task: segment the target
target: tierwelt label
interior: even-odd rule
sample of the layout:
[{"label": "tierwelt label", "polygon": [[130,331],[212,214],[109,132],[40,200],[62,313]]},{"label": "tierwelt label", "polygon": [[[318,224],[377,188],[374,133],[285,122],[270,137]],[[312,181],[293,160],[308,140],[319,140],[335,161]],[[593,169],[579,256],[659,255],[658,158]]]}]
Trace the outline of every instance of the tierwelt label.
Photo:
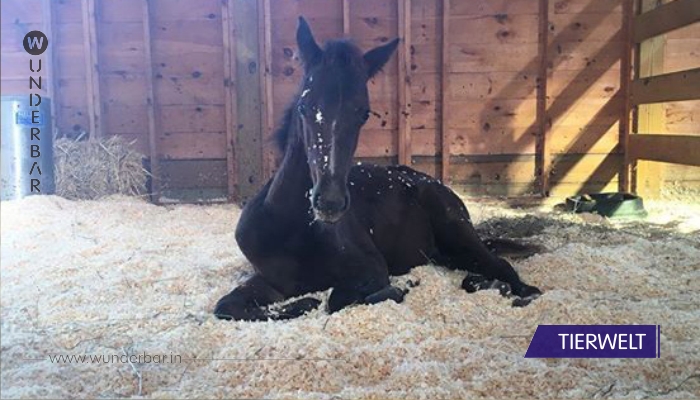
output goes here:
[{"label": "tierwelt label", "polygon": [[525,356],[527,358],[660,358],[660,325],[539,325],[535,333]]}]

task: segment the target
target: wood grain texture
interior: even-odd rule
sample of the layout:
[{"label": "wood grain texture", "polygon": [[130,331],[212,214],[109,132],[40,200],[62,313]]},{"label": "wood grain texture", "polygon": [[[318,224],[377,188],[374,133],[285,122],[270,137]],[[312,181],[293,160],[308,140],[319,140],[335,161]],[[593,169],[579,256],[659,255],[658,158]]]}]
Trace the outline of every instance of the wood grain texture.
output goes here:
[{"label": "wood grain texture", "polygon": [[158,100],[154,86],[154,76],[152,46],[152,19],[151,0],[143,0],[142,5],[143,44],[146,70],[145,76],[146,86],[146,106],[148,122],[148,137],[151,173],[151,198],[153,202],[160,203],[162,175],[161,177],[160,159],[158,138],[159,136],[159,115],[157,109]]}]

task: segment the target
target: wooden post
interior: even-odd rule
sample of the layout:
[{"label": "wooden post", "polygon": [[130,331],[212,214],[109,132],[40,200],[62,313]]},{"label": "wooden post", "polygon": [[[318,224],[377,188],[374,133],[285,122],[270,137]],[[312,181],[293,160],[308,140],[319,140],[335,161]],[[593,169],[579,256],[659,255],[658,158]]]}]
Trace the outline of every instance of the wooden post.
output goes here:
[{"label": "wooden post", "polygon": [[[635,78],[640,79],[664,73],[664,59],[665,35],[661,35],[642,42],[639,46],[639,57],[635,63]],[[637,182],[636,188],[638,193],[644,197],[653,198],[660,195],[663,178],[663,164],[656,162],[639,160],[636,164]],[[656,134],[665,132],[665,106],[661,103],[638,105],[637,110],[637,133],[649,133]],[[661,5],[657,0],[639,0],[637,11],[637,15],[651,10]]]},{"label": "wooden post", "polygon": [[259,35],[259,10],[262,2],[246,0],[229,0],[230,8],[234,10],[232,23],[235,34],[235,83],[235,95],[243,101],[237,101],[235,140],[235,150],[237,178],[237,201],[244,202],[253,197],[265,182],[263,175],[263,156],[262,117],[261,62],[261,55]]},{"label": "wooden post", "polygon": [[347,37],[350,33],[350,0],[342,0],[343,24],[343,34]]},{"label": "wooden post", "polygon": [[632,23],[634,16],[634,7],[633,0],[622,0],[623,4],[622,13],[622,26],[621,30],[622,50],[620,68],[620,91],[623,97],[623,109],[622,107],[619,123],[619,151],[622,155],[623,159],[619,175],[619,191],[624,192],[631,192],[631,161],[629,155],[630,116],[631,112],[630,85],[632,77],[631,60],[633,48],[632,35]]},{"label": "wooden post", "polygon": [[233,19],[234,11],[230,0],[222,0],[223,47],[224,53],[224,73],[225,95],[226,137],[227,177],[227,192],[229,201],[234,201],[237,196],[237,173],[235,153],[235,133],[237,120],[236,116],[237,110],[237,101],[236,58],[236,47],[235,49],[236,37]]},{"label": "wooden post", "polygon": [[262,95],[262,105],[261,116],[263,156],[263,176],[265,180],[270,178],[274,172],[276,159],[271,137],[274,124],[273,121],[273,89],[271,68],[272,70],[271,19],[270,0],[261,0],[258,10],[259,25],[258,36],[260,42],[259,46],[262,60],[261,70],[260,72]]},{"label": "wooden post", "polygon": [[44,30],[45,34],[50,41],[50,47],[47,55],[45,59],[47,70],[46,75],[48,82],[47,94],[51,101],[50,106],[51,120],[54,131],[49,133],[55,138],[59,123],[59,115],[56,94],[59,90],[59,71],[57,65],[56,59],[58,52],[58,40],[57,36],[55,7],[51,0],[42,0],[42,6]]},{"label": "wooden post", "polygon": [[398,49],[398,120],[399,124],[398,131],[398,164],[411,165],[412,156],[411,143],[411,78],[410,74],[411,56],[411,7],[410,0],[399,0],[398,7],[398,29],[399,35],[402,39]]},{"label": "wooden post", "polygon": [[535,166],[535,174],[540,194],[545,197],[549,195],[550,185],[551,161],[551,155],[547,136],[549,125],[549,117],[547,111],[548,52],[548,41],[549,23],[548,19],[549,9],[549,0],[539,0],[538,41],[538,55],[539,59],[537,85],[536,124],[537,128],[536,143]]},{"label": "wooden post", "polygon": [[449,133],[449,76],[450,72],[449,59],[449,27],[450,5],[450,0],[442,0],[442,28],[441,71],[441,122],[440,126],[441,142],[441,180],[448,185],[450,180],[449,173],[451,151],[450,149],[451,139]]},{"label": "wooden post", "polygon": [[102,109],[100,91],[100,83],[97,26],[97,14],[95,6],[95,0],[82,0],[82,17],[84,48],[85,55],[87,87],[87,101],[90,133],[89,137],[91,141],[99,138],[103,135],[102,120]]},{"label": "wooden post", "polygon": [[151,198],[154,203],[159,204],[161,195],[161,178],[159,152],[157,147],[158,141],[158,123],[159,119],[156,96],[154,88],[154,76],[155,72],[152,51],[152,39],[151,30],[152,26],[150,4],[150,0],[143,0],[142,5],[142,19],[144,42],[145,67],[146,71],[145,76],[146,80],[147,100],[148,130],[148,136],[151,176]]}]

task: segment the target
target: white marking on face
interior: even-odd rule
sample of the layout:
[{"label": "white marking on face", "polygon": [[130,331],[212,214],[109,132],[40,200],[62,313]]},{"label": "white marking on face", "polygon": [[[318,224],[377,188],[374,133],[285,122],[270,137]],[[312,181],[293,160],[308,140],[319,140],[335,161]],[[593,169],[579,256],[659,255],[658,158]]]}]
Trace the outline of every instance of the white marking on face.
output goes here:
[{"label": "white marking on face", "polygon": [[323,123],[323,117],[322,113],[320,109],[318,109],[316,115],[316,123],[320,124]]},{"label": "white marking on face", "polygon": [[302,92],[301,96],[302,98],[306,96],[310,91],[310,89],[306,89]]}]

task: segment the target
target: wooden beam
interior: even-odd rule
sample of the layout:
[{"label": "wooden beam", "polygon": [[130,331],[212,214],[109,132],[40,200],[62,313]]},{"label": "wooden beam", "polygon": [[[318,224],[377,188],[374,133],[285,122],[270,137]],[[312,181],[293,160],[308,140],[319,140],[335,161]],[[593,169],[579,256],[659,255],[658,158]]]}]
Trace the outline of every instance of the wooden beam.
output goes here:
[{"label": "wooden beam", "polygon": [[[635,60],[635,79],[641,79],[661,74],[664,70],[665,34],[640,43],[637,47],[637,56]],[[633,160],[634,170],[634,192],[648,198],[658,197],[661,192],[661,183],[663,175],[664,164],[642,160]],[[636,119],[634,134],[663,132],[666,128],[664,104],[657,103],[655,104],[641,104],[636,106]],[[647,12],[661,6],[659,0],[637,0],[636,14]],[[632,105],[636,104],[632,98]]]},{"label": "wooden beam", "polygon": [[238,177],[237,196],[239,202],[244,203],[255,195],[265,182],[263,174],[263,165],[262,118],[261,57],[259,34],[259,21],[258,16],[261,2],[246,0],[230,0],[235,11],[233,23],[235,32],[236,94],[241,100],[237,102],[235,141],[236,168]]},{"label": "wooden beam", "polygon": [[262,62],[260,74],[262,94],[262,103],[261,118],[262,136],[261,141],[263,148],[263,179],[266,180],[273,176],[276,164],[275,150],[271,138],[274,125],[273,116],[273,101],[272,64],[272,59],[271,28],[272,30],[271,17],[270,0],[262,0],[258,8],[258,38],[260,42],[259,46]]},{"label": "wooden beam", "polygon": [[645,40],[668,32],[700,21],[700,1],[696,0],[677,0],[664,4],[650,11],[638,15],[634,20],[634,33],[633,38],[634,42],[639,43]]},{"label": "wooden beam", "polygon": [[347,37],[350,33],[350,0],[342,0],[343,33]]},{"label": "wooden beam", "polygon": [[700,99],[700,68],[697,68],[689,70],[660,75],[656,75],[634,80],[631,87],[631,99],[634,105],[645,104],[679,101],[694,100]]},{"label": "wooden beam", "polygon": [[398,7],[398,30],[401,41],[398,50],[398,109],[399,113],[398,118],[398,160],[399,164],[410,165],[412,155],[411,142],[411,72],[410,68],[411,64],[411,7],[410,0],[399,0]]},{"label": "wooden beam", "polygon": [[442,0],[442,17],[441,66],[441,121],[440,125],[441,145],[441,164],[440,173],[443,183],[449,184],[450,178],[449,172],[451,151],[450,148],[451,140],[449,132],[449,90],[449,76],[450,72],[449,45],[450,44],[449,35],[450,0]]},{"label": "wooden beam", "polygon": [[142,0],[142,21],[144,41],[145,71],[147,98],[148,132],[151,178],[151,200],[156,204],[160,203],[161,193],[161,172],[159,154],[157,146],[159,133],[158,128],[159,114],[156,106],[157,100],[154,85],[154,74],[157,72],[153,69],[154,64],[152,49],[152,37],[151,0]]},{"label": "wooden beam", "polygon": [[47,37],[50,41],[50,45],[47,55],[45,59],[46,63],[46,76],[48,79],[47,95],[50,100],[50,107],[51,119],[54,132],[48,133],[53,137],[54,133],[59,125],[59,117],[56,92],[57,94],[59,90],[59,75],[58,64],[56,61],[58,54],[58,43],[55,6],[53,1],[49,0],[42,0],[42,6],[44,31]]},{"label": "wooden beam", "polygon": [[225,97],[226,137],[227,181],[227,192],[229,201],[234,201],[237,196],[237,173],[235,151],[235,133],[237,121],[236,114],[237,110],[236,51],[235,45],[236,41],[236,34],[234,26],[234,12],[231,0],[222,0],[223,49],[224,51],[224,75]]},{"label": "wooden beam", "polygon": [[630,95],[630,91],[632,76],[632,56],[634,44],[632,42],[632,22],[634,18],[634,0],[622,0],[622,26],[621,31],[622,51],[620,65],[620,89],[623,99],[623,104],[620,117],[619,128],[619,150],[623,157],[623,161],[620,169],[619,182],[619,191],[624,192],[629,192],[632,190],[631,183],[631,173],[632,167],[628,149],[629,145],[631,114],[632,109]]},{"label": "wooden beam", "polygon": [[[656,134],[639,134],[630,136],[630,158],[637,159],[695,166],[700,166],[700,136]],[[656,179],[661,179],[661,177],[656,177]]]},{"label": "wooden beam", "polygon": [[548,70],[548,45],[549,23],[548,19],[549,9],[549,0],[539,0],[538,7],[538,55],[539,61],[538,65],[536,119],[537,132],[536,141],[535,174],[539,191],[542,196],[548,196],[550,187],[550,176],[552,163],[547,134],[549,129],[549,117],[547,113],[547,92]]},{"label": "wooden beam", "polygon": [[100,83],[97,26],[97,17],[95,0],[82,0],[82,16],[83,36],[87,81],[87,103],[89,123],[89,136],[90,140],[95,140],[101,137],[103,133],[102,122],[102,108],[100,92]]}]

